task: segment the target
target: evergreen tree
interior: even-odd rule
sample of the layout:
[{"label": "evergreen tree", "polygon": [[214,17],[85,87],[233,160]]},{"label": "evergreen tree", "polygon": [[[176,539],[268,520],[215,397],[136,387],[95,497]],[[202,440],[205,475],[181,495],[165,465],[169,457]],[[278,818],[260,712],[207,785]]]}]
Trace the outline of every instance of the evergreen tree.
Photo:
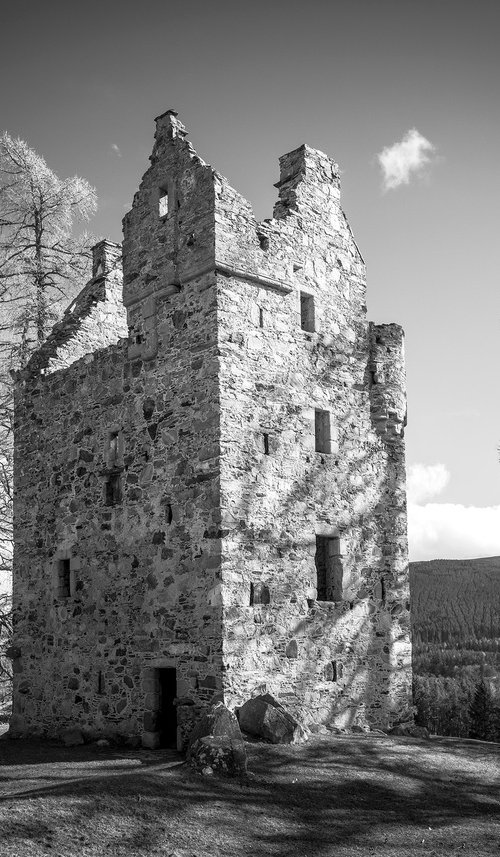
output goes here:
[{"label": "evergreen tree", "polygon": [[469,737],[485,740],[495,740],[495,714],[493,701],[491,692],[483,677],[477,684],[472,702],[469,710],[470,720],[470,724]]}]

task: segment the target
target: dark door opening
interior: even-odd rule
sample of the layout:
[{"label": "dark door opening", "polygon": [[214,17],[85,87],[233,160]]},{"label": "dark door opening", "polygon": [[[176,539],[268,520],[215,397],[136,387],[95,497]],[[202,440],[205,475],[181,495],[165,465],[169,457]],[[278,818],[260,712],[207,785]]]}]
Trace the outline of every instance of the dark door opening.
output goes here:
[{"label": "dark door opening", "polygon": [[160,746],[165,748],[177,749],[177,711],[174,702],[177,695],[177,689],[176,668],[162,668],[158,670],[159,682],[159,717],[158,730],[160,734]]}]

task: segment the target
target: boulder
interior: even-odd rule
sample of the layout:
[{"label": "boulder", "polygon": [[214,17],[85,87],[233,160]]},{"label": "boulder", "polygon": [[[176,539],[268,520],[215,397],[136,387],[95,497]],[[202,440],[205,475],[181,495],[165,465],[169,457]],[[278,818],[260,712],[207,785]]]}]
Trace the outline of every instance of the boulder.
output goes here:
[{"label": "boulder", "polygon": [[233,776],[246,772],[246,753],[243,741],[239,742],[223,736],[205,736],[198,739],[189,747],[189,762],[193,768],[205,774],[210,772]]},{"label": "boulder", "polygon": [[330,730],[325,725],[321,724],[309,724],[308,729],[312,734],[321,735],[330,735]]},{"label": "boulder", "polygon": [[430,736],[429,732],[426,728],[416,725],[413,721],[409,721],[397,725],[388,731],[389,736],[390,735],[405,737],[411,737],[428,739]]},{"label": "boulder", "polygon": [[231,775],[244,772],[246,768],[246,752],[242,735],[236,716],[221,702],[217,702],[204,714],[191,733],[189,737],[187,752],[187,759],[194,768],[201,771],[209,767],[217,772]]},{"label": "boulder", "polygon": [[243,741],[237,716],[220,701],[213,705],[202,716],[190,734],[188,742],[188,754],[189,752],[189,747],[197,740],[203,737],[211,735],[215,737],[222,737]]},{"label": "boulder", "polygon": [[247,701],[238,711],[238,719],[241,730],[253,736],[261,738],[271,743],[276,744],[280,743],[289,744],[301,743],[307,740],[310,732],[303,726],[279,703],[269,694],[262,694],[254,697]]}]

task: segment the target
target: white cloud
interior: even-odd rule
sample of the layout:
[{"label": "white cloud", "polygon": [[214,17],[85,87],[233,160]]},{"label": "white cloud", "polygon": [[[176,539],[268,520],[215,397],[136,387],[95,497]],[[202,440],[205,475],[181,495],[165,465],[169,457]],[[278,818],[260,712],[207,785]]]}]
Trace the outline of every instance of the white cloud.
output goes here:
[{"label": "white cloud", "polygon": [[484,507],[465,506],[461,504],[443,503],[422,503],[422,501],[441,493],[448,483],[450,475],[443,464],[428,465],[416,464],[409,468],[408,479],[408,528],[410,561],[436,559],[460,559],[500,555],[500,506]]},{"label": "white cloud", "polygon": [[410,467],[407,478],[407,485],[408,501],[412,503],[419,503],[442,492],[448,483],[451,476],[443,464],[427,465],[419,464],[415,464]]},{"label": "white cloud", "polygon": [[376,156],[383,171],[384,190],[393,189],[410,182],[410,178],[421,173],[424,167],[431,163],[431,156],[435,151],[435,147],[431,142],[421,135],[417,129],[413,128],[408,131],[401,141],[385,148]]},{"label": "white cloud", "polygon": [[121,158],[122,156],[121,150],[120,149],[117,144],[113,143],[112,143],[110,147],[113,152],[116,156]]},{"label": "white cloud", "polygon": [[408,524],[410,557],[411,561],[434,559],[461,559],[500,555],[500,506],[484,507],[465,506],[458,504],[447,504],[432,503],[422,506],[410,504],[408,508]]}]

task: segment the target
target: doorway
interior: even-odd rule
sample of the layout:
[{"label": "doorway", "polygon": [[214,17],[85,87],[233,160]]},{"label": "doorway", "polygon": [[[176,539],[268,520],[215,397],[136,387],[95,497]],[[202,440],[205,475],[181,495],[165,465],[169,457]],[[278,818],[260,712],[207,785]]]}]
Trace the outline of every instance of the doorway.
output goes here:
[{"label": "doorway", "polygon": [[160,747],[173,749],[177,749],[177,711],[174,702],[177,695],[177,681],[175,668],[158,668],[159,692],[159,709],[158,728],[160,740]]}]

